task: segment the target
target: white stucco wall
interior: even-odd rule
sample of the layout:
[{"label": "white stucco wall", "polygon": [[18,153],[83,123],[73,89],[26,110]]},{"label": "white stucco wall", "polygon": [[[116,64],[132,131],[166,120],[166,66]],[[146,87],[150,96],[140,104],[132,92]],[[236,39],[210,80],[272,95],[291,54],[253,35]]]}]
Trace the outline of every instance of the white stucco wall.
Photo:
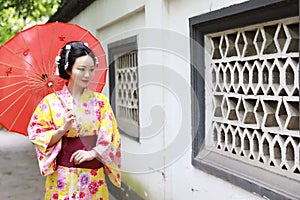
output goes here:
[{"label": "white stucco wall", "polygon": [[[121,0],[98,0],[70,22],[76,23],[88,29],[98,37],[106,51],[109,43],[132,36],[138,35],[139,77],[140,82],[139,89],[140,120],[141,132],[141,141],[137,142],[122,135],[122,150],[123,182],[140,195],[146,199],[157,200],[186,199],[190,200],[199,199],[222,199],[226,200],[249,199],[259,199],[261,198],[227,182],[202,172],[191,165],[191,105],[189,50],[189,27],[188,18],[240,2],[244,0],[232,0],[228,1],[218,0],[208,0],[204,1],[194,0]],[[108,94],[108,87],[105,87],[103,93]]]}]

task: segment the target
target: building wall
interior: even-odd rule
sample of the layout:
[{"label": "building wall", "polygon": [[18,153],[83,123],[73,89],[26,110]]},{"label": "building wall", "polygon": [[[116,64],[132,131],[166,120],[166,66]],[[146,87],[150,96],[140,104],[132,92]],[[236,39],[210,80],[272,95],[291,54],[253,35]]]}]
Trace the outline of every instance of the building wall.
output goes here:
[{"label": "building wall", "polygon": [[[192,142],[191,125],[191,96],[193,92],[190,88],[189,29],[188,18],[194,16],[242,2],[244,0],[233,0],[229,1],[217,0],[200,1],[196,0],[153,0],[149,1],[141,0],[97,0],[70,22],[78,24],[91,31],[98,37],[107,52],[107,44],[132,36],[137,35],[138,40],[139,86],[140,132],[141,137],[139,142],[122,135],[122,153],[123,183],[145,199],[239,199],[259,199],[261,198],[227,182],[203,172],[193,167],[191,163]],[[102,93],[109,94],[109,89],[107,85]]]}]

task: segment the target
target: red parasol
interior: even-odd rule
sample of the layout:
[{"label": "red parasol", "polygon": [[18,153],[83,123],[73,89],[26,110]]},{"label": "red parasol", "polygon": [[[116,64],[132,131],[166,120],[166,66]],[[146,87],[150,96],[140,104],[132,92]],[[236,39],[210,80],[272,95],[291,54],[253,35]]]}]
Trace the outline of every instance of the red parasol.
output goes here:
[{"label": "red parasol", "polygon": [[93,51],[99,62],[98,67],[95,68],[95,76],[89,87],[94,91],[101,92],[105,84],[107,67],[105,53],[99,41],[88,31],[75,24],[71,24],[58,22],[47,24],[37,25],[20,32],[6,43],[0,47],[0,124],[10,131],[27,135],[27,126],[34,110],[43,97],[50,93],[61,89],[64,85],[65,81],[55,74],[56,69],[55,64],[55,58],[58,54],[59,50],[68,42],[73,41],[81,41],[88,44],[89,48]]}]

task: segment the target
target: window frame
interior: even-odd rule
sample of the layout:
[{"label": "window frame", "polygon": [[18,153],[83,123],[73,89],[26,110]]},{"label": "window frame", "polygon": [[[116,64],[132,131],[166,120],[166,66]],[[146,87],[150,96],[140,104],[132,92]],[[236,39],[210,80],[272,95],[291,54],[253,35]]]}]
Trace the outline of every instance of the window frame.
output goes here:
[{"label": "window frame", "polygon": [[251,25],[295,16],[299,16],[299,0],[293,0],[289,1],[281,0],[251,0],[246,2],[190,18],[189,22],[191,43],[190,41],[191,63],[191,92],[192,94],[191,99],[192,139],[193,137],[192,152],[192,165],[197,168],[211,174],[221,178],[250,192],[259,194],[270,199],[299,199],[300,193],[297,188],[299,187],[299,181],[279,175],[265,169],[259,168],[223,155],[213,152],[208,151],[205,147],[205,133],[206,129],[205,124],[205,63],[205,35],[207,34]]},{"label": "window frame", "polygon": [[[109,71],[109,89],[110,103],[112,108],[116,113],[116,98],[114,92],[116,82],[115,79],[115,61],[114,59],[115,55],[125,54],[130,52],[133,51],[137,51],[137,55],[138,55],[138,51],[137,36],[133,36],[123,39],[119,40],[115,42],[108,44],[108,51]],[[120,127],[119,132],[122,134],[128,136],[128,137],[134,139],[132,140],[140,141],[140,126],[139,121],[138,119],[137,126],[138,126],[136,136],[132,135],[134,134],[127,133],[123,130]],[[138,108],[139,106],[139,100],[138,102]],[[139,109],[138,111],[138,117],[139,115]],[[118,119],[116,115],[117,121]],[[137,79],[138,81],[138,76]]]}]

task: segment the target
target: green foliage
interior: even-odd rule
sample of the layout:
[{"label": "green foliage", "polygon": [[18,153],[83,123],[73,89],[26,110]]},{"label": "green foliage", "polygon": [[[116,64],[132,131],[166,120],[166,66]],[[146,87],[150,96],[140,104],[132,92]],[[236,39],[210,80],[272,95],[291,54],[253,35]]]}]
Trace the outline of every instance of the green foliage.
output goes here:
[{"label": "green foliage", "polygon": [[36,24],[45,23],[50,16],[54,14],[61,3],[62,0],[25,0],[27,1],[21,0],[0,0],[0,45],[7,41],[17,33],[22,30],[26,28],[30,27]]}]

